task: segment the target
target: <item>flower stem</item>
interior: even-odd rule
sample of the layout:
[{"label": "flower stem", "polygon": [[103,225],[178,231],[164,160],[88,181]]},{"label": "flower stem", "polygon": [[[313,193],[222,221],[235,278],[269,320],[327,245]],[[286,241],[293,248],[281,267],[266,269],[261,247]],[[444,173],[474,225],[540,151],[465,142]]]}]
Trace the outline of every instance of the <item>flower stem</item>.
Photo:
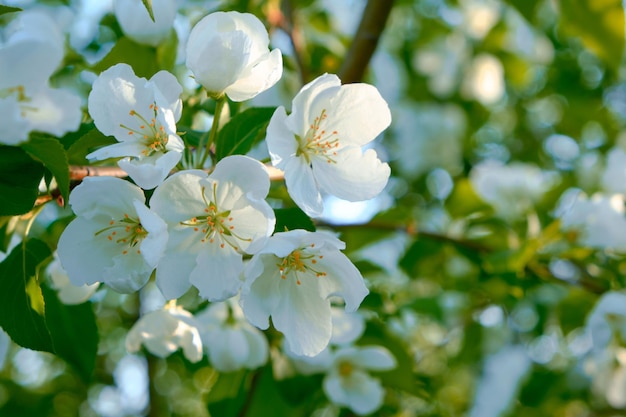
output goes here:
[{"label": "flower stem", "polygon": [[203,155],[200,159],[200,161],[196,168],[202,169],[208,157],[211,153],[210,149],[215,142],[218,130],[222,111],[226,102],[226,98],[223,94],[222,96],[216,99],[216,105],[212,125],[206,145],[203,148],[202,143],[199,144],[199,148]]}]

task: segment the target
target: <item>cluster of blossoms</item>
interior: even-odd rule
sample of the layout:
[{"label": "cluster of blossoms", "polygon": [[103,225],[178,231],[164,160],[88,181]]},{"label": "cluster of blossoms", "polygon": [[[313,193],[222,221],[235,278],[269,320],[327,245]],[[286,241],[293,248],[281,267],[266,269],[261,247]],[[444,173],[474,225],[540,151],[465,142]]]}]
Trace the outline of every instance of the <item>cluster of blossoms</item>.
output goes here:
[{"label": "cluster of blossoms", "polygon": [[[274,232],[276,221],[273,209],[266,200],[271,186],[267,167],[257,160],[243,155],[227,156],[211,165],[205,163],[207,149],[187,149],[203,153],[193,168],[181,161],[186,145],[175,127],[182,114],[182,87],[174,75],[162,70],[148,79],[138,77],[129,65],[117,64],[99,74],[88,97],[88,111],[99,131],[118,140],[87,155],[94,162],[114,158],[133,182],[111,177],[87,177],[70,195],[69,203],[76,216],[60,236],[57,254],[71,282],[76,285],[104,284],[121,293],[139,291],[153,277],[168,305],[141,317],[127,336],[127,350],[136,352],[142,344],[155,355],[166,356],[181,347],[189,361],[199,361],[205,351],[216,370],[225,371],[259,367],[269,359],[269,345],[261,330],[271,325],[284,334],[287,349],[294,355],[313,357],[327,350],[333,336],[333,304],[342,303],[348,313],[356,311],[369,291],[360,272],[342,252],[346,245],[330,233],[299,230]],[[391,123],[390,111],[376,88],[365,84],[342,85],[336,75],[324,74],[303,87],[293,100],[291,114],[279,106],[268,125],[266,140],[273,166],[283,171],[287,189],[295,204],[312,218],[323,214],[323,192],[354,202],[373,198],[384,189],[390,174],[389,166],[379,160],[374,149],[362,150]],[[274,85],[282,75],[282,52],[269,49],[269,33],[254,15],[235,12],[215,12],[200,20],[191,31],[187,44],[186,65],[196,80],[216,102],[249,100]],[[383,393],[380,383],[367,375],[366,369],[383,370],[396,366],[392,355],[378,348],[337,348],[326,368],[328,375],[324,383],[330,399],[361,414],[381,406]],[[193,286],[210,306],[194,315],[174,303]],[[123,30],[133,32],[133,26],[121,20]],[[162,37],[158,31],[141,41]]]}]

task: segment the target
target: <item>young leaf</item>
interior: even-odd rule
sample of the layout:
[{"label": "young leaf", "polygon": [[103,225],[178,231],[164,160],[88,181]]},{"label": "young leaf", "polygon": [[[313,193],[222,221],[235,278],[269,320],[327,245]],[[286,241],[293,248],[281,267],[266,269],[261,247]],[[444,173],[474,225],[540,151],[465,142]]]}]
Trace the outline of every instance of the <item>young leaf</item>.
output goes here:
[{"label": "young leaf", "polygon": [[265,132],[267,125],[275,110],[273,107],[259,107],[248,109],[236,115],[222,128],[217,136],[216,143],[216,156],[218,160],[230,155],[241,154],[246,154],[254,145],[265,137]]},{"label": "young leaf", "polygon": [[29,141],[20,146],[34,159],[41,162],[54,176],[64,201],[68,201],[69,195],[69,181],[70,181],[68,160],[64,149],[58,139],[51,137],[37,134],[32,134]]},{"label": "young leaf", "polygon": [[44,300],[36,277],[38,265],[51,255],[51,251],[47,245],[36,239],[30,239],[23,245],[17,245],[0,265],[0,325],[10,336],[14,342],[23,347],[35,350],[54,352],[53,343],[44,319]]},{"label": "young leaf", "polygon": [[2,5],[0,5],[0,15],[2,15],[8,13],[22,11],[22,9],[20,8]]},{"label": "young leaf", "polygon": [[7,216],[24,214],[31,210],[34,204],[38,194],[38,186],[43,176],[44,170],[44,166],[40,163],[32,159],[25,151],[18,147],[0,146],[0,216]]},{"label": "young leaf", "polygon": [[84,157],[88,154],[99,147],[116,143],[118,142],[112,137],[104,135],[93,126],[92,126],[91,130],[89,130],[76,140],[68,147],[67,152],[68,162],[73,165],[84,165],[90,162]]},{"label": "young leaf", "polygon": [[301,209],[296,207],[292,208],[273,209],[276,217],[275,232],[283,232],[287,230],[303,229],[314,232],[316,228],[312,221]]},{"label": "young leaf", "polygon": [[55,291],[44,285],[42,289],[45,305],[46,323],[50,333],[56,354],[74,367],[85,382],[89,381],[93,373],[97,351],[98,339],[98,334],[95,317],[91,303],[87,302],[79,305],[66,305],[60,302]]}]

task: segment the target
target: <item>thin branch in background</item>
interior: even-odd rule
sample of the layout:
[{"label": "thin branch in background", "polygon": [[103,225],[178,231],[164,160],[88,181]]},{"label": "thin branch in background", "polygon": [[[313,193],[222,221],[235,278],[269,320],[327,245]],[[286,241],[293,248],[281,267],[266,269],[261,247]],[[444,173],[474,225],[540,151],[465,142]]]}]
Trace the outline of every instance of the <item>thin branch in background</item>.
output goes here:
[{"label": "thin branch in background", "polygon": [[338,74],[344,84],[359,82],[363,79],[364,74],[377,46],[382,33],[386,25],[389,16],[394,4],[394,0],[368,0],[356,33]]},{"label": "thin branch in background", "polygon": [[300,81],[302,85],[310,81],[310,76],[307,65],[304,61],[305,50],[304,41],[302,34],[295,23],[295,17],[294,8],[291,0],[282,0],[279,7],[271,7],[267,14],[267,19],[271,25],[283,31],[288,35],[293,51],[293,55],[298,71],[300,77]]}]

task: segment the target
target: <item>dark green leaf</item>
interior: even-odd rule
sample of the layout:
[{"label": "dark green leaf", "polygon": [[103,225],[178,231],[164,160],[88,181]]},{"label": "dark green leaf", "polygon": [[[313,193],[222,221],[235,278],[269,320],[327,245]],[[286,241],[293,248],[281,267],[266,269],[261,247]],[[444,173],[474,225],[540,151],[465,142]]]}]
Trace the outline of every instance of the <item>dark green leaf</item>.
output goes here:
[{"label": "dark green leaf", "polygon": [[216,156],[218,160],[230,155],[241,154],[246,154],[258,142],[264,138],[267,125],[275,110],[275,107],[257,107],[248,109],[236,115],[222,128],[217,136],[216,143]]},{"label": "dark green leaf", "polygon": [[77,305],[66,305],[60,302],[55,291],[44,285],[42,291],[45,302],[46,323],[52,338],[55,353],[73,366],[85,382],[89,381],[93,373],[97,351],[98,339],[98,332],[92,306],[90,302]]},{"label": "dark green leaf", "polygon": [[92,69],[96,72],[99,73],[118,63],[125,63],[131,66],[137,76],[149,78],[160,70],[157,60],[155,48],[148,46],[141,45],[125,37],[121,37],[110,51],[101,61],[94,65]]},{"label": "dark green leaf", "polygon": [[60,192],[65,201],[68,201],[69,195],[69,181],[70,181],[68,160],[64,149],[58,139],[51,137],[37,134],[32,134],[29,141],[20,146],[34,159],[41,162],[52,174],[55,178]]},{"label": "dark green leaf", "polygon": [[44,166],[40,163],[32,159],[25,151],[18,147],[0,146],[0,216],[14,215],[18,215],[26,213],[32,209],[38,194],[38,186],[42,178],[44,171]]},{"label": "dark green leaf", "polygon": [[44,300],[37,279],[37,267],[52,254],[49,247],[39,240],[31,239],[24,245],[17,245],[0,265],[0,325],[11,337],[13,341],[21,346],[35,350],[54,352],[53,343],[45,322],[44,313]]},{"label": "dark green leaf", "polygon": [[174,67],[176,60],[177,51],[178,47],[178,38],[175,30],[172,28],[168,37],[156,47],[156,58],[160,69],[165,70],[171,71]]},{"label": "dark green leaf", "polygon": [[143,3],[150,17],[153,22],[155,21],[154,12],[153,14],[152,0],[142,0]]},{"label": "dark green leaf", "polygon": [[0,5],[0,15],[2,15],[8,13],[22,11],[22,9],[21,8],[13,7],[2,5]]},{"label": "dark green leaf", "polygon": [[622,0],[559,0],[561,16],[561,23],[565,31],[572,35],[580,37],[582,43],[615,70],[619,68],[622,61],[625,43],[624,36],[624,29],[625,21]]},{"label": "dark green leaf", "polygon": [[312,232],[316,230],[315,226],[312,221],[301,209],[294,207],[295,208],[274,209],[276,219],[275,232],[283,232],[287,230],[304,229]]},{"label": "dark green leaf", "polygon": [[533,22],[535,15],[536,10],[540,0],[508,0],[508,2],[520,12],[529,22]]},{"label": "dark green leaf", "polygon": [[252,388],[254,392],[247,409],[246,416],[251,417],[282,416],[294,416],[292,407],[285,401],[279,390],[276,382],[273,376],[271,366],[267,366],[258,371],[252,383]]},{"label": "dark green leaf", "polygon": [[85,156],[99,147],[113,144],[118,142],[114,138],[103,134],[94,127],[72,143],[67,150],[67,155],[69,163],[73,165],[84,165],[89,163]]}]

